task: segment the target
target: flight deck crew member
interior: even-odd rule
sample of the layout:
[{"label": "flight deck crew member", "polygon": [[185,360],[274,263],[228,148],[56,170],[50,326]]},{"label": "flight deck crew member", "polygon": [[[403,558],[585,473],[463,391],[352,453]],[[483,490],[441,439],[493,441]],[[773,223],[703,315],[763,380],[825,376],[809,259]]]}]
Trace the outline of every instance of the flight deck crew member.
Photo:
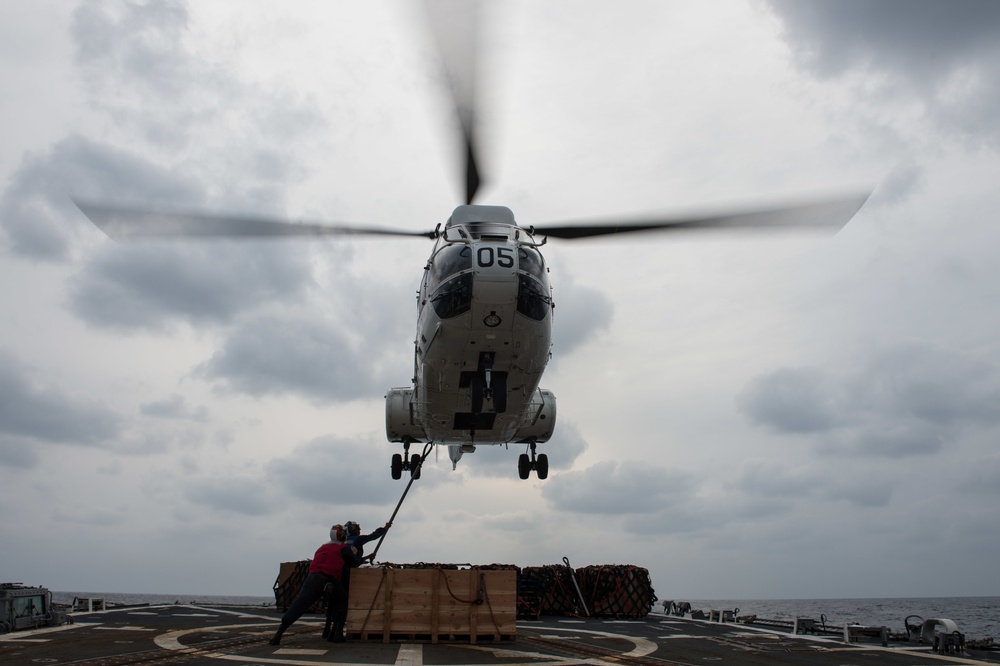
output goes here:
[{"label": "flight deck crew member", "polygon": [[391,526],[392,522],[388,522],[383,526],[378,528],[368,535],[362,535],[360,525],[354,521],[349,521],[345,524],[348,534],[346,543],[353,546],[357,549],[357,554],[358,558],[363,560],[364,545],[383,536]]},{"label": "flight deck crew member", "polygon": [[[362,563],[365,559],[363,555],[364,545],[369,542],[382,537],[393,523],[388,522],[383,526],[378,528],[368,535],[362,535],[360,525],[354,521],[348,521],[345,525],[348,535],[346,541],[347,544],[355,547],[357,556]],[[349,593],[350,579],[350,568],[344,570],[341,581],[346,591]]]},{"label": "flight deck crew member", "polygon": [[281,637],[285,630],[301,617],[315,602],[326,594],[327,600],[327,609],[326,622],[323,637],[333,642],[344,642],[343,630],[347,614],[347,593],[341,581],[344,574],[349,568],[361,564],[355,548],[345,542],[347,531],[342,525],[336,524],[330,530],[330,541],[317,549],[309,567],[309,573],[302,585],[299,595],[283,615],[277,632],[268,642],[272,645],[279,645]]}]

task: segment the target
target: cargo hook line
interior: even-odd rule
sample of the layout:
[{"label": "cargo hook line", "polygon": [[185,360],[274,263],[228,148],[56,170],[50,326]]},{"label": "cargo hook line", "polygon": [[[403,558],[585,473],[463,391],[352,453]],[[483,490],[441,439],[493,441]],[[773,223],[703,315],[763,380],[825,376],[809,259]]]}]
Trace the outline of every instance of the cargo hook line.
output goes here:
[{"label": "cargo hook line", "polygon": [[584,597],[578,583],[575,571],[571,566],[568,557],[562,557],[563,561],[567,568],[569,569],[571,580],[576,591],[585,616],[590,617]]},{"label": "cargo hook line", "polygon": [[[434,446],[434,442],[428,442],[418,460],[415,461],[415,465],[411,469],[410,479],[405,488],[388,522],[390,526],[393,522],[413,482],[419,475],[423,463]],[[382,535],[370,556],[370,561],[374,562],[375,557],[387,534],[388,530]]]}]

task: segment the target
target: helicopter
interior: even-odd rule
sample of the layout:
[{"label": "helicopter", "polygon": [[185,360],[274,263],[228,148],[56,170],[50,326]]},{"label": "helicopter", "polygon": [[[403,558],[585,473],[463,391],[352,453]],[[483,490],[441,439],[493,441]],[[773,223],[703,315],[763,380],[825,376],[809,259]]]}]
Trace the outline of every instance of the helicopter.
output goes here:
[{"label": "helicopter", "polygon": [[[450,86],[451,100],[458,120],[465,191],[464,203],[455,208],[445,222],[425,231],[319,223],[295,223],[263,217],[155,211],[74,200],[79,209],[111,239],[320,236],[405,236],[429,239],[435,242],[419,282],[411,385],[389,388],[385,396],[385,426],[387,441],[402,445],[402,452],[391,454],[390,473],[393,479],[420,477],[421,464],[433,446],[446,445],[453,470],[463,456],[481,445],[524,446],[517,459],[517,477],[546,479],[549,472],[548,456],[536,449],[554,436],[557,414],[555,394],[539,386],[552,353],[553,293],[542,249],[550,239],[573,240],[647,232],[677,232],[708,229],[768,229],[794,227],[839,228],[846,224],[865,202],[871,192],[853,193],[817,200],[752,209],[679,216],[658,215],[651,218],[521,225],[509,207],[474,203],[482,182],[477,149],[476,58],[479,19],[477,2],[444,3],[427,1],[428,15]],[[423,453],[410,453],[411,444],[424,444]]]}]

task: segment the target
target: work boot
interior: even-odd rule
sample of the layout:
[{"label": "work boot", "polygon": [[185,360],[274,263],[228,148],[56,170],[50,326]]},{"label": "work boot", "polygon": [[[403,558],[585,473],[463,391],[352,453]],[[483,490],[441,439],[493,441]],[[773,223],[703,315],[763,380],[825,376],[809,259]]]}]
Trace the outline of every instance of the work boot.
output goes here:
[{"label": "work boot", "polygon": [[275,646],[280,645],[281,636],[284,632],[290,625],[286,624],[283,621],[279,626],[275,634],[268,642],[271,645]]},{"label": "work boot", "polygon": [[327,639],[328,641],[336,643],[342,643],[346,641],[343,631],[346,623],[346,612],[339,612],[334,615],[332,629]]}]

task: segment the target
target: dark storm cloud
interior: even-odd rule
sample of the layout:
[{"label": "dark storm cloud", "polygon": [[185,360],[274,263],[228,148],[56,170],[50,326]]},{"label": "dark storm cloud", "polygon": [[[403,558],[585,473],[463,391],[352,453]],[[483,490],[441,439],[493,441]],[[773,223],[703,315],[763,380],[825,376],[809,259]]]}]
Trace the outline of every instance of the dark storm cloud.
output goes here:
[{"label": "dark storm cloud", "polygon": [[954,439],[960,430],[970,426],[993,426],[1000,423],[1000,373],[991,361],[970,353],[924,345],[907,345],[875,355],[867,364],[840,375],[809,369],[780,369],[751,381],[738,397],[739,407],[751,421],[783,435],[818,435],[826,451],[833,452],[846,450],[859,455],[902,456],[934,453]]},{"label": "dark storm cloud", "polygon": [[301,255],[302,244],[264,244],[236,242],[180,243],[156,243],[138,246],[111,245],[84,267],[72,288],[70,305],[75,314],[92,325],[120,329],[157,329],[178,320],[199,324],[208,323],[221,324],[228,323],[244,310],[270,302],[290,303],[300,297],[312,280],[309,264]]},{"label": "dark storm cloud", "polygon": [[893,483],[883,476],[876,478],[860,478],[855,476],[842,479],[838,479],[836,483],[832,483],[824,491],[822,495],[825,499],[836,501],[845,501],[858,507],[871,509],[888,506],[894,491]]},{"label": "dark storm cloud", "polygon": [[86,233],[95,237],[101,234],[72,203],[71,197],[153,205],[165,202],[197,204],[202,201],[201,189],[190,179],[141,159],[130,153],[76,136],[61,139],[45,153],[29,156],[12,176],[0,202],[0,226],[12,251],[18,255],[37,260],[64,261],[70,258],[72,243]]},{"label": "dark storm cloud", "polygon": [[618,514],[625,513],[653,513],[684,500],[696,487],[694,480],[685,474],[657,466],[635,461],[608,461],[596,464],[584,470],[560,473],[546,482],[542,491],[543,496],[553,508],[576,513]]},{"label": "dark storm cloud", "polygon": [[208,420],[208,411],[203,407],[193,409],[188,407],[182,395],[174,394],[166,399],[140,405],[140,413],[145,416],[150,416],[167,419],[189,420],[205,424]]},{"label": "dark storm cloud", "polygon": [[295,394],[317,402],[369,399],[382,396],[389,383],[389,379],[373,374],[367,357],[381,353],[362,341],[351,339],[338,323],[320,315],[289,314],[282,317],[267,315],[246,321],[226,340],[220,351],[199,368],[199,373],[208,378],[220,381],[228,389],[254,396]]},{"label": "dark storm cloud", "polygon": [[[29,372],[6,353],[0,352],[0,434],[12,437],[27,438],[35,441],[93,446],[101,446],[117,437],[120,432],[120,419],[113,413],[97,403],[65,394],[57,389],[39,386],[31,380]],[[21,464],[30,463],[30,458],[20,457]],[[4,458],[13,458],[9,452]]]},{"label": "dark storm cloud", "polygon": [[[745,468],[734,486],[735,490],[747,497],[749,501],[741,499],[737,502],[741,507],[756,507],[755,519],[782,513],[792,505],[800,502],[807,498],[831,501],[843,501],[861,507],[878,507],[887,505],[893,493],[893,483],[883,475],[873,478],[863,474],[831,475],[824,469],[812,468],[789,469],[769,462],[750,462]],[[779,503],[769,503],[765,500],[779,500]]]},{"label": "dark storm cloud", "polygon": [[780,369],[768,375],[754,379],[741,396],[741,407],[756,423],[768,425],[782,433],[809,433],[829,430],[836,424],[837,402],[839,398],[825,376],[817,370],[805,369]]},{"label": "dark storm cloud", "polygon": [[[392,480],[389,471],[391,448],[382,441],[377,445],[371,441],[357,441],[331,436],[316,439],[297,447],[290,453],[269,463],[266,472],[267,486],[279,489],[284,493],[307,501],[326,506],[363,505],[379,505],[397,500],[402,489],[400,485]],[[419,483],[423,485],[434,484],[436,476],[424,474]]]},{"label": "dark storm cloud", "polygon": [[773,464],[761,463],[753,463],[747,465],[743,471],[736,487],[748,494],[768,497],[787,498],[797,498],[809,495],[822,483],[822,478],[815,473],[804,470],[787,469]]},{"label": "dark storm cloud", "polygon": [[21,469],[31,469],[37,466],[41,458],[33,442],[26,439],[0,436],[0,467],[7,467]]},{"label": "dark storm cloud", "polygon": [[217,478],[208,477],[199,479],[189,484],[186,490],[187,499],[208,512],[220,511],[252,516],[266,515],[277,508],[276,503],[268,496],[268,486],[258,479],[225,476]]},{"label": "dark storm cloud", "polygon": [[768,0],[785,24],[787,36],[801,51],[809,65],[822,75],[836,75],[853,66],[894,69],[915,80],[942,77],[985,54],[996,53],[1000,36],[1000,5],[992,0],[952,0],[946,3],[935,0],[840,0],[833,2],[822,0]]},{"label": "dark storm cloud", "polygon": [[1000,454],[994,454],[982,458],[976,461],[974,468],[969,471],[961,490],[970,493],[980,493],[992,496],[1000,496]]},{"label": "dark storm cloud", "polygon": [[821,77],[834,77],[849,71],[859,71],[874,74],[875,89],[890,95],[902,88],[916,95],[942,127],[954,128],[971,136],[984,133],[999,136],[995,119],[1000,104],[1000,37],[1000,4],[992,0],[957,0],[950,2],[935,0],[840,0],[833,2],[822,0],[768,0],[784,25],[786,37],[807,70]]}]

